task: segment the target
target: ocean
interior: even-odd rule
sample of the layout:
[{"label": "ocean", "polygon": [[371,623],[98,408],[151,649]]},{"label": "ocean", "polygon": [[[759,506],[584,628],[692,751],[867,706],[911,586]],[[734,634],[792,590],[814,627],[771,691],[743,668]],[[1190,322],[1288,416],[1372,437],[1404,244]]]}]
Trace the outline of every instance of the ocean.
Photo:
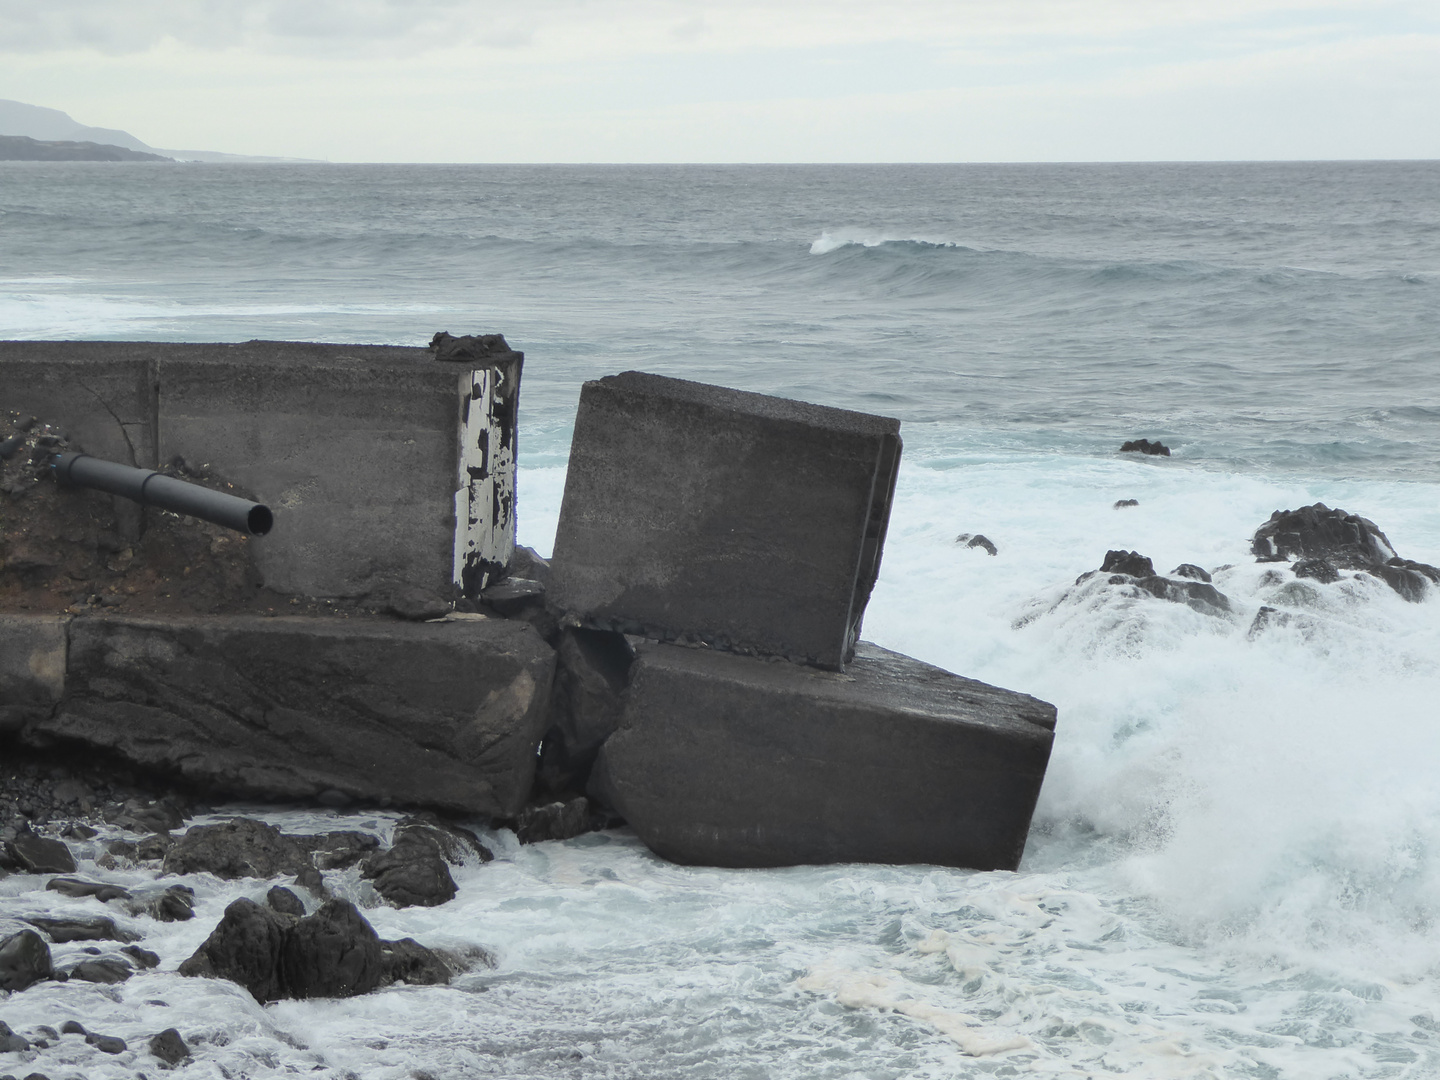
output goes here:
[{"label": "ocean", "polygon": [[[256,1004],[236,987],[173,974],[237,894],[262,898],[270,883],[201,883],[194,922],[143,925],[162,966],[116,987],[40,986],[0,1002],[0,1017],[17,1030],[73,1013],[94,1030],[136,1039],[172,1025],[203,1051],[184,1076],[461,1079],[466,1077],[761,1078],[1101,1077],[1440,1078],[1440,589],[1411,604],[1371,578],[1317,585],[1254,563],[1249,538],[1273,511],[1321,502],[1373,518],[1402,557],[1440,565],[1440,162],[1373,163],[663,167],[19,164],[0,165],[0,337],[210,341],[261,338],[425,345],[434,332],[501,332],[527,355],[521,401],[519,540],[551,550],[580,383],[633,368],[900,417],[905,446],[889,537],[863,636],[954,671],[1046,698],[1060,709],[1053,756],[1020,872],[858,865],[743,871],[677,867],[654,858],[625,830],[521,848],[506,830],[484,829],[498,860],[457,870],[460,896],[439,909],[387,909],[359,879],[336,880],[386,936],[492,949],[499,961],[444,988],[398,988],[351,1001]],[[1227,617],[1073,584],[1111,549],[1139,550],[1162,572],[1188,562],[1208,569],[1235,610]],[[37,1061],[52,1079],[134,1077],[148,1059],[78,1051]],[[334,811],[262,808],[286,829],[341,827]],[[0,880],[0,931],[35,904]],[[1170,458],[1118,453],[1123,440],[1163,440]],[[1250,632],[1261,605],[1291,613],[1290,625]],[[984,533],[998,554],[955,543],[961,533]]]}]

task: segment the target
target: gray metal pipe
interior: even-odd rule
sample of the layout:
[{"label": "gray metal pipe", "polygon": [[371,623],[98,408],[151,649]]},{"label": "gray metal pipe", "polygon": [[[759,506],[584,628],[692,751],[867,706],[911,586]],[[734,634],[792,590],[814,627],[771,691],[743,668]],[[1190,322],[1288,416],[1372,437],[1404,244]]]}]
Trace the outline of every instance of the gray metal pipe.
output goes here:
[{"label": "gray metal pipe", "polygon": [[152,470],[139,469],[83,454],[63,453],[56,456],[53,466],[59,479],[77,486],[91,488],[130,499],[141,504],[192,516],[251,535],[266,535],[273,525],[273,514],[267,506],[164,475]]}]

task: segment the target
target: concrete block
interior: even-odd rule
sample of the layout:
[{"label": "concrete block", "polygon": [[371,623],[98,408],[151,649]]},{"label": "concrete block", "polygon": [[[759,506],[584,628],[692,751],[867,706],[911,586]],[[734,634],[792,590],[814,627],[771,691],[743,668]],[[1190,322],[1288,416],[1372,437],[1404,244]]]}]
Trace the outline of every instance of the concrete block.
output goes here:
[{"label": "concrete block", "polygon": [[[224,344],[79,342],[0,342],[0,408],[24,411],[65,427],[90,454],[150,469],[179,457],[209,469],[273,509],[276,528],[252,549],[263,583],[281,593],[328,597],[360,597],[380,589],[416,588],[443,600],[476,595],[508,560],[514,543],[516,423],[522,354],[505,350],[492,358],[438,362],[432,349],[283,342]],[[116,499],[123,514],[133,505]]]},{"label": "concrete block", "polygon": [[638,649],[620,727],[603,746],[591,780],[593,794],[614,806],[657,854],[680,863],[751,867],[844,862],[929,863],[986,869],[1013,869],[1018,865],[1050,753],[1056,710],[1044,701],[977,682],[866,643],[844,674],[700,649],[645,644]]},{"label": "concrete block", "polygon": [[851,655],[878,570],[901,447],[896,420],[630,371],[583,385],[549,582],[549,600],[556,609],[587,626],[668,640],[697,639],[728,650],[778,655],[836,669]]},{"label": "concrete block", "polygon": [[64,690],[67,653],[67,616],[0,614],[0,737],[12,734],[27,722],[47,716],[61,699]]},{"label": "concrete block", "polygon": [[108,749],[144,767],[175,771],[221,794],[302,799],[333,789],[360,800],[384,800],[507,817],[519,812],[531,787],[538,744],[545,728],[555,653],[524,623],[472,619],[420,624],[387,620],[248,617],[133,618],[98,616],[73,620],[65,694],[54,715],[28,723],[22,736],[33,745],[64,738]]}]

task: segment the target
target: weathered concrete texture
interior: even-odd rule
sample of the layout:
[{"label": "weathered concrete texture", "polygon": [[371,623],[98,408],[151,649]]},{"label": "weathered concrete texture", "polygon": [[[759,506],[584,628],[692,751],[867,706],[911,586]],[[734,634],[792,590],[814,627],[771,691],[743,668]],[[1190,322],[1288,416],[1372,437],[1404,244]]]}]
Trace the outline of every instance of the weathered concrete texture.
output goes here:
[{"label": "weathered concrete texture", "polygon": [[554,653],[527,625],[491,619],[418,624],[376,620],[233,617],[146,619],[102,616],[79,618],[72,623],[66,694],[53,716],[28,723],[22,737],[36,745],[61,737],[113,750],[137,764],[180,772],[220,793],[286,798],[312,797],[332,789],[366,801],[378,799],[508,817],[519,811],[532,785],[536,748],[545,727]]},{"label": "weathered concrete texture", "polygon": [[549,583],[551,606],[589,626],[669,640],[696,638],[723,649],[779,655],[832,668],[842,667],[857,640],[861,618],[878,570],[900,451],[899,422],[890,419],[629,371],[583,385]]},{"label": "weathered concrete texture", "polygon": [[28,722],[48,715],[63,696],[67,654],[66,616],[25,616],[0,614],[0,737],[12,733]]},{"label": "weathered concrete texture", "polygon": [[49,342],[0,341],[0,410],[17,410],[67,430],[87,453],[143,468],[156,468],[156,346],[147,343]]},{"label": "weathered concrete texture", "polygon": [[699,649],[647,644],[638,649],[621,726],[602,749],[591,784],[597,795],[611,802],[657,854],[677,862],[741,867],[840,862],[930,863],[988,869],[1017,867],[1051,750],[1055,707],[1034,698],[970,680],[866,643],[844,675]]},{"label": "weathered concrete texture", "polygon": [[[473,596],[513,547],[515,422],[522,354],[508,350],[494,362],[439,363],[432,349],[259,341],[237,344],[89,342],[0,342],[0,408],[28,413],[64,427],[89,454],[154,469],[177,457],[210,470],[275,512],[276,528],[253,552],[265,584],[278,592],[319,597],[358,597],[397,586],[419,589],[448,602],[457,591],[456,508],[464,508],[462,553],[480,561],[463,584]],[[467,415],[467,456],[461,458],[461,429]],[[116,500],[124,513],[139,514],[122,500]]]},{"label": "weathered concrete texture", "polygon": [[432,361],[429,350],[260,342],[239,346],[189,346],[160,360],[159,459],[209,463],[275,513],[275,532],[253,548],[265,585],[283,593],[338,597],[363,595],[387,580],[425,589],[442,598],[451,596],[460,391],[461,371]]}]

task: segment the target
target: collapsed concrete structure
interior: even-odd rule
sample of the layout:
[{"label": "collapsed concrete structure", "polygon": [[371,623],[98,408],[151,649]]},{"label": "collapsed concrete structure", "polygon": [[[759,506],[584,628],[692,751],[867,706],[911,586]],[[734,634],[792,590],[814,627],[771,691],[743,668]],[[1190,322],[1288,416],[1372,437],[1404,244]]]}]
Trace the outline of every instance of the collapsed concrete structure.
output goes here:
[{"label": "collapsed concrete structure", "polygon": [[[259,585],[329,619],[225,608],[157,616],[88,608],[0,613],[0,735],[33,746],[82,744],[191,780],[215,793],[424,805],[515,820],[531,797],[574,804],[581,791],[624,816],[653,850],[676,861],[746,867],[837,861],[931,862],[993,869],[1017,866],[1053,739],[1054,707],[859,642],[862,615],[878,574],[900,455],[899,421],[633,372],[585,384],[553,561],[514,560],[516,413],[522,357],[500,339],[437,336],[430,349],[251,342],[240,346],[0,342],[0,409],[61,424],[79,449],[144,467],[194,460],[275,510],[275,531],[246,548]],[[377,617],[364,598],[399,589],[421,596],[422,623]],[[116,528],[137,535],[154,511],[116,504]],[[30,557],[0,574],[42,574],[46,563]],[[570,811],[553,816],[572,831],[585,823]]]}]

